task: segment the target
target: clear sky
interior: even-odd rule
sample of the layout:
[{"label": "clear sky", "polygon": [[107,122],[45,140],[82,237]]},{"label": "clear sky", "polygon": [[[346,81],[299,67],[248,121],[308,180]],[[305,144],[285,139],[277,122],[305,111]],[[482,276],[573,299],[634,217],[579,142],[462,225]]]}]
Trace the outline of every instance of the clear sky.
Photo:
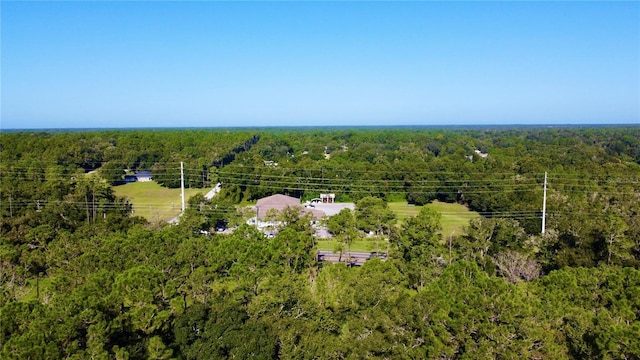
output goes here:
[{"label": "clear sky", "polygon": [[640,123],[640,2],[179,2],[1,2],[1,128],[192,127],[245,126],[542,124]]}]

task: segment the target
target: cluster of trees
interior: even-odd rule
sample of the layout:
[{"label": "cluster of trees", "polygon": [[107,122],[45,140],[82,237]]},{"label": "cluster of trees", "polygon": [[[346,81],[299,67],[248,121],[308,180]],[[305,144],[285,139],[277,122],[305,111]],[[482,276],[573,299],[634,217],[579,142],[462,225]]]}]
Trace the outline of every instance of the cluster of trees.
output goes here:
[{"label": "cluster of trees", "polygon": [[433,255],[446,250],[437,238],[437,216],[426,212],[407,223],[392,241],[392,257],[385,262],[375,258],[359,268],[315,264],[311,236],[288,225],[273,240],[245,225],[230,235],[201,236],[184,224],[153,231],[138,224],[123,230],[90,236],[77,234],[50,243],[38,295],[30,301],[15,299],[17,286],[4,283],[0,324],[3,358],[97,358],[140,359],[256,357],[260,358],[439,357],[615,358],[640,356],[637,337],[640,326],[637,318],[640,307],[640,270],[627,267],[564,268],[531,280],[503,278],[474,261],[462,260],[462,253],[444,261]]},{"label": "cluster of trees", "polygon": [[[472,130],[426,130],[220,131],[29,133],[0,133],[0,358],[198,359],[203,358],[460,358],[503,357],[583,359],[640,357],[640,158],[640,128],[592,128]],[[273,239],[244,224],[241,202],[277,192],[309,198],[326,191],[356,202],[356,211],[345,210],[327,220],[327,226],[344,245],[367,232],[383,238],[390,257],[370,260],[361,267],[317,263],[310,220],[293,211],[282,214],[283,227]],[[200,164],[223,181],[223,191],[212,200],[194,196],[179,224],[152,228],[143,219],[132,217],[130,205],[113,195],[106,166],[122,160],[124,169],[148,169],[177,160]],[[386,201],[404,199],[420,203],[436,199],[461,202],[487,214],[470,222],[464,234],[441,238],[441,214],[423,207],[417,216],[398,222]],[[539,234],[543,171],[549,171],[547,232]],[[227,224],[239,225],[232,234],[201,232]],[[145,163],[143,152],[159,155]],[[103,178],[85,173],[96,168]],[[147,139],[148,147],[133,139]],[[474,150],[490,154],[485,159]]]},{"label": "cluster of trees", "polygon": [[[218,169],[219,178],[226,184],[240,187],[244,198],[252,201],[276,193],[284,193],[305,199],[317,197],[319,193],[336,193],[341,201],[354,201],[367,196],[375,196],[387,200],[405,199],[411,203],[421,205],[435,200],[462,203],[479,212],[513,216],[540,211],[545,170],[549,175],[549,189],[564,195],[588,198],[589,193],[614,195],[618,198],[633,198],[626,195],[637,189],[637,184],[627,182],[629,178],[638,173],[637,151],[629,141],[637,141],[638,127],[618,128],[503,129],[446,131],[437,129],[298,131],[276,130],[263,134],[259,142],[228,166]],[[522,222],[529,232],[540,228],[540,217],[530,219],[521,217]],[[278,165],[265,165],[264,161],[272,161]],[[489,155],[483,158],[476,150]]]},{"label": "cluster of trees", "polygon": [[[262,136],[260,142],[237,158],[235,162],[218,170],[220,180],[242,194],[243,199],[253,200],[276,193],[282,193],[306,199],[316,198],[321,193],[336,193],[339,201],[353,201],[372,196],[388,201],[405,200],[413,204],[420,205],[436,200],[465,204],[486,217],[515,219],[527,234],[539,233],[541,227],[544,175],[548,173],[547,213],[548,241],[554,268],[566,265],[591,266],[604,262],[636,266],[640,229],[638,204],[640,200],[640,165],[637,154],[637,146],[640,133],[639,127],[568,128],[549,129],[531,128],[445,131],[440,129],[417,129],[387,130],[383,129],[303,131],[275,130]],[[263,161],[274,161],[278,166],[265,165]],[[482,157],[476,150],[489,156]]]},{"label": "cluster of trees", "polygon": [[101,177],[113,185],[121,183],[127,170],[131,172],[144,171],[151,171],[154,178],[161,185],[174,188],[180,186],[180,162],[184,162],[186,186],[199,188],[216,182],[216,178],[210,179],[210,168],[231,163],[236,155],[251,148],[260,138],[254,131],[247,130],[227,131],[189,130],[131,130],[127,131],[44,132],[19,132],[2,134],[2,162],[0,170],[4,179],[40,182],[47,180],[61,180],[82,173],[98,170]]}]

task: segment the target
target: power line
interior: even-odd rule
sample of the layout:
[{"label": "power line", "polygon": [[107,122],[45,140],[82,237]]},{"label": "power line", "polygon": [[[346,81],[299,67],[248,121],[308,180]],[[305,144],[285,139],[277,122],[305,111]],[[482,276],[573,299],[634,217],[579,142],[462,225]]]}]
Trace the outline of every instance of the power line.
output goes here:
[{"label": "power line", "polygon": [[[355,169],[333,168],[330,166],[323,166],[319,168],[310,168],[288,167],[284,166],[278,167],[267,167],[260,165],[228,165],[216,171],[223,173],[226,170],[240,169],[245,170],[252,169],[252,170],[268,168],[271,172],[277,169],[281,171],[306,172],[327,172],[357,174],[374,174],[433,175],[482,176],[487,176],[486,172],[434,171],[427,170],[423,171],[384,169],[386,170],[377,170],[369,169],[365,170]],[[594,176],[592,173],[572,173],[570,174],[553,174],[549,176],[549,180],[584,180]],[[180,170],[179,166],[180,162],[154,162],[154,165],[162,167],[165,170]],[[525,173],[515,172],[490,173],[495,176],[501,175],[514,176],[525,176],[529,175],[538,178],[542,176],[538,173],[532,172]],[[636,177],[609,179],[601,179],[598,181],[630,181],[634,183],[640,182],[640,177]],[[42,167],[10,167],[14,169],[29,169],[42,170]],[[185,168],[185,170],[192,171],[202,171],[202,168]],[[3,163],[18,162],[9,160]],[[42,163],[50,163],[52,162],[40,161]],[[166,165],[176,165],[171,167],[166,167]],[[256,175],[255,171],[249,174]],[[96,162],[99,163],[108,163],[106,162]],[[95,169],[100,171],[100,168]]]}]

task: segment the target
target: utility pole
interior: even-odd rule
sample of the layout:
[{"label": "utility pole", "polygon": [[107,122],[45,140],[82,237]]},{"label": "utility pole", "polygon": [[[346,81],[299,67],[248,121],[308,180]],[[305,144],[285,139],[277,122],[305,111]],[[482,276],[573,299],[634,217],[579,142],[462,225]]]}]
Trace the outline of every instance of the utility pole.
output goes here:
[{"label": "utility pole", "polygon": [[182,214],[184,214],[185,210],[185,204],[184,185],[184,175],[183,162],[181,162],[181,190],[182,208]]},{"label": "utility pole", "polygon": [[544,182],[543,201],[542,219],[542,223],[541,232],[543,235],[545,232],[546,210],[546,202],[547,182],[547,172],[545,172]]}]

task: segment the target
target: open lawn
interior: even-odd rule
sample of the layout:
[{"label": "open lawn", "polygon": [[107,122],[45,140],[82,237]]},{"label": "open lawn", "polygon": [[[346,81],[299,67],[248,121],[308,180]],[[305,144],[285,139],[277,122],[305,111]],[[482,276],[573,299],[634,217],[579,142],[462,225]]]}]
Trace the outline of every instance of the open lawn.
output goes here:
[{"label": "open lawn", "polygon": [[[130,183],[113,187],[115,194],[121,197],[128,198],[133,205],[134,209],[134,215],[143,217],[152,222],[168,221],[179,215],[181,210],[181,190],[165,188],[152,181],[153,182],[138,182]],[[210,189],[185,189],[185,203],[192,196],[198,193],[205,194]]]},{"label": "open lawn", "polygon": [[[441,213],[442,217],[441,219],[442,229],[441,234],[445,237],[452,234],[457,235],[464,233],[464,229],[468,224],[470,220],[480,216],[477,212],[471,211],[464,205],[452,203],[446,203],[435,201],[426,206]],[[396,214],[400,224],[407,218],[418,214],[422,206],[416,206],[410,205],[405,202],[389,202],[390,209]]]},{"label": "open lawn", "polygon": [[[450,234],[459,235],[464,234],[464,229],[468,224],[470,220],[480,216],[477,212],[470,211],[465,205],[445,203],[436,201],[426,206],[439,212],[442,216],[441,221],[442,227],[441,234],[444,241]],[[401,225],[405,219],[417,215],[422,207],[409,205],[405,202],[390,202],[389,205],[392,211],[396,214],[398,220],[398,225]],[[366,239],[368,240],[355,241],[351,246],[351,251],[364,252],[369,252],[376,251],[376,244],[374,239]],[[317,245],[318,249],[332,251],[336,248],[337,241],[333,240],[318,240]],[[386,252],[386,242],[380,241],[378,245],[381,252]]]}]

